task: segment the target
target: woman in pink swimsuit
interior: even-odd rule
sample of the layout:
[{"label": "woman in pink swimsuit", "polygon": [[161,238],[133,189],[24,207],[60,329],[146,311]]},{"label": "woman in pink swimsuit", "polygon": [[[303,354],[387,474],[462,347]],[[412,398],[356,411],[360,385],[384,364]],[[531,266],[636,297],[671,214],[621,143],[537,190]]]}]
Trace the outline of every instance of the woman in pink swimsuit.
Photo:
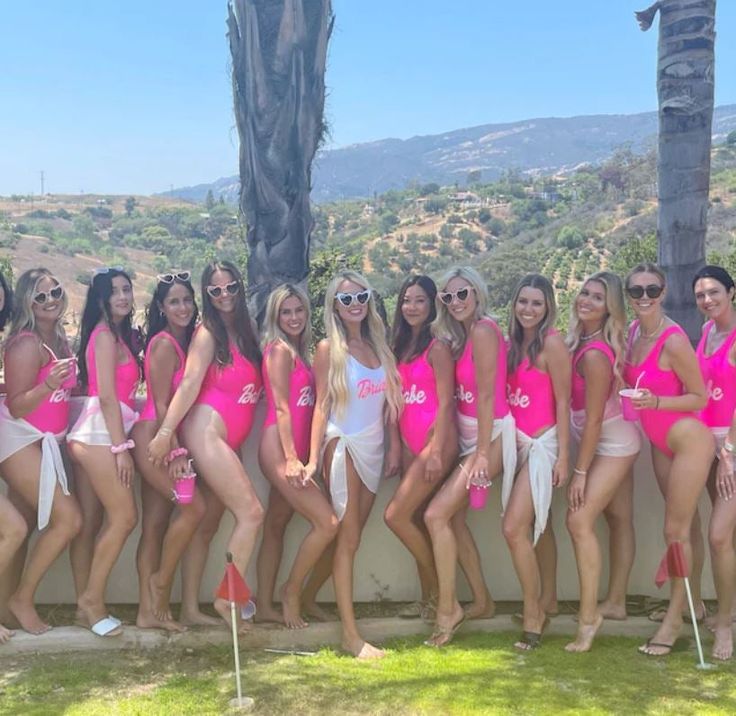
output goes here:
[{"label": "woman in pink swimsuit", "polygon": [[393,349],[402,383],[405,404],[398,424],[402,441],[402,479],[385,512],[385,522],[408,549],[416,561],[421,588],[421,599],[399,615],[406,618],[421,617],[433,622],[439,588],[431,543],[423,519],[424,507],[457,462],[458,446],[455,418],[455,389],[453,357],[447,344],[432,337],[430,326],[437,316],[436,301],[437,290],[433,280],[426,276],[410,276],[399,291],[393,326]]},{"label": "woman in pink swimsuit", "polygon": [[[438,316],[432,327],[435,337],[447,343],[455,357],[456,415],[458,422],[460,462],[432,500],[424,517],[432,541],[439,588],[435,630],[425,644],[440,647],[448,643],[466,618],[491,618],[495,612],[495,605],[486,585],[476,544],[466,523],[470,483],[486,489],[500,472],[513,474],[516,454],[513,423],[505,393],[506,347],[500,328],[486,313],[488,300],[485,283],[473,268],[463,267],[449,271],[439,283]],[[473,602],[464,611],[456,596],[456,569],[458,560],[466,576],[473,595]]]},{"label": "woman in pink swimsuit", "polygon": [[[131,451],[133,445],[128,436],[137,417],[134,401],[140,373],[132,339],[133,293],[130,277],[120,268],[97,269],[89,288],[81,322],[81,337],[78,358],[81,385],[87,386],[87,396],[79,417],[67,436],[68,450],[75,464],[75,484],[83,515],[82,531],[72,543],[70,553],[77,597],[77,619],[99,636],[114,636],[122,633],[120,621],[109,615],[104,598],[109,575],[137,521],[137,510],[132,488],[134,466]],[[104,527],[100,530],[104,510]]]},{"label": "woman in pink swimsuit", "polygon": [[[261,355],[246,304],[244,284],[240,272],[230,261],[209,263],[202,275],[203,322],[193,337],[187,356],[184,374],[155,436],[148,445],[148,456],[155,465],[163,466],[172,449],[172,436],[181,424],[181,437],[203,481],[199,483],[206,505],[206,513],[184,560],[181,622],[191,624],[209,623],[210,619],[199,611],[198,595],[210,541],[216,532],[225,507],[233,514],[236,521],[228,543],[235,565],[244,574],[251,556],[263,517],[263,509],[240,459],[240,449],[250,431],[262,384],[260,370]],[[230,608],[227,600],[216,598],[213,606],[226,623],[230,625]],[[238,628],[243,628],[238,614]]]},{"label": "woman in pink swimsuit", "polygon": [[[36,513],[39,532],[22,575],[7,603],[7,608],[24,630],[32,634],[41,634],[52,628],[37,613],[34,606],[34,594],[43,576],[81,528],[81,514],[75,498],[70,495],[59,446],[67,430],[69,419],[69,400],[71,389],[76,383],[76,370],[63,328],[63,316],[68,302],[62,285],[48,270],[40,268],[26,271],[20,276],[15,293],[16,302],[10,334],[5,347],[4,362],[7,395],[0,405],[0,471],[11,489]],[[9,515],[9,534],[18,533],[19,522]]]},{"label": "woman in pink swimsuit", "polygon": [[715,437],[717,449],[716,458],[712,463],[707,487],[713,506],[709,529],[709,539],[714,580],[718,601],[718,612],[711,622],[715,637],[712,653],[713,657],[720,660],[730,659],[733,654],[733,634],[732,617],[736,592],[736,553],[734,549],[736,526],[736,480],[734,476],[734,445],[736,441],[736,311],[733,304],[736,288],[730,274],[719,266],[706,266],[695,275],[693,286],[697,306],[707,320],[696,353],[708,393],[708,402],[700,416]]},{"label": "woman in pink swimsuit", "polygon": [[[621,386],[625,347],[624,332],[626,324],[625,302],[621,278],[606,271],[594,274],[586,280],[574,302],[568,344],[572,357],[572,385],[571,430],[580,447],[568,489],[567,526],[574,544],[580,583],[580,607],[577,638],[565,647],[568,652],[588,651],[604,618],[626,619],[626,596],[628,580],[634,557],[632,494],[632,469],[641,444],[639,432],[635,425],[623,419],[618,391]],[[602,560],[595,524],[601,513],[606,514],[610,536],[609,594],[599,607],[597,599]],[[626,513],[628,517],[621,525],[615,514]]]},{"label": "woman in pink swimsuit", "polygon": [[[26,538],[29,530],[24,517],[9,499],[0,493],[0,613],[5,612],[8,595],[14,591],[20,576],[22,564],[17,569],[15,563],[20,561],[18,556],[20,552],[25,563],[25,550],[21,549],[22,545],[26,544]],[[12,291],[2,272],[0,272],[0,334],[3,330],[12,312],[13,299]],[[15,634],[0,623],[0,645],[6,642]],[[22,501],[18,495],[15,500],[22,505]],[[4,385],[0,385],[4,394]]]},{"label": "woman in pink swimsuit", "polygon": [[174,480],[187,471],[187,450],[179,446],[177,436],[172,434],[172,452],[166,468],[155,467],[147,458],[147,449],[183,376],[187,350],[196,324],[198,313],[189,271],[160,273],[147,313],[146,347],[144,361],[144,373],[147,391],[146,403],[132,432],[135,462],[141,475],[142,529],[137,554],[137,564],[139,580],[139,604],[136,625],[142,628],[164,628],[171,631],[180,631],[183,627],[172,618],[169,604],[170,592],[176,568],[204,514],[205,502],[197,489],[191,503],[175,505],[172,499]]},{"label": "woman in pink swimsuit", "polygon": [[[378,314],[374,293],[364,278],[353,271],[344,271],[331,280],[326,290],[324,309],[326,338],[317,345],[314,362],[316,401],[311,433],[309,462],[305,467],[304,482],[314,478],[321,460],[333,508],[340,522],[334,545],[333,580],[342,629],[342,647],[358,659],[381,658],[385,652],[364,641],[358,629],[353,604],[353,581],[354,563],[363,528],[369,516],[382,476],[397,474],[400,461],[400,448],[397,423],[402,404],[401,385],[394,358],[386,341],[385,327]],[[332,551],[328,551],[315,570],[321,575]],[[384,450],[387,423],[390,431],[388,449]]]},{"label": "woman in pink swimsuit", "polygon": [[[268,408],[259,449],[259,465],[272,486],[264,523],[263,538],[257,562],[258,580],[258,621],[278,621],[290,628],[302,628],[308,625],[303,619],[300,597],[304,580],[337,533],[339,522],[328,500],[315,484],[305,480],[305,466],[309,459],[309,442],[315,399],[314,379],[308,356],[311,343],[311,333],[309,300],[303,290],[289,283],[276,288],[269,297],[265,313],[263,342],[264,346],[263,379]],[[310,528],[297,553],[290,574],[280,590],[282,613],[276,611],[272,604],[275,582],[282,556],[284,531],[295,510],[310,523]]]},{"label": "woman in pink swimsuit", "polygon": [[[707,404],[707,394],[696,356],[684,331],[664,314],[662,305],[666,285],[664,273],[654,264],[644,263],[634,267],[627,277],[626,288],[630,304],[637,318],[630,327],[624,378],[629,387],[638,384],[643,395],[632,400],[638,410],[643,431],[650,440],[653,466],[658,485],[665,499],[664,535],[667,544],[677,541],[682,543],[689,565],[693,560],[690,533],[699,497],[705,485],[715,449],[712,434],[696,414]],[[672,579],[670,606],[654,636],[638,649],[645,655],[664,656],[670,653],[682,626],[685,603],[685,588],[682,579]]]},{"label": "woman in pink swimsuit", "polygon": [[511,411],[516,423],[520,470],[515,478],[505,479],[502,491],[503,530],[522,589],[523,599],[523,635],[515,645],[519,650],[529,650],[538,646],[549,614],[556,611],[556,548],[549,518],[553,488],[563,486],[568,478],[571,366],[569,353],[562,338],[554,329],[556,307],[553,288],[546,278],[538,274],[528,274],[518,283],[512,300],[509,333],[508,391]]}]

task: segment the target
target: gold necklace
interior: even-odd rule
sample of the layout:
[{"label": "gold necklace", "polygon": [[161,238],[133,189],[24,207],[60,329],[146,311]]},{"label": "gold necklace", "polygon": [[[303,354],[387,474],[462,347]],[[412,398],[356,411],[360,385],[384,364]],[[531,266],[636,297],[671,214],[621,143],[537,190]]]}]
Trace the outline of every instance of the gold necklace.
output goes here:
[{"label": "gold necklace", "polygon": [[655,328],[651,333],[647,334],[642,330],[641,325],[639,329],[640,331],[640,337],[644,339],[649,340],[654,337],[660,330],[665,320],[665,316],[663,315]]},{"label": "gold necklace", "polygon": [[590,334],[586,335],[581,334],[580,339],[582,341],[587,341],[591,339],[597,335],[602,333],[602,328],[599,328],[599,329]]}]

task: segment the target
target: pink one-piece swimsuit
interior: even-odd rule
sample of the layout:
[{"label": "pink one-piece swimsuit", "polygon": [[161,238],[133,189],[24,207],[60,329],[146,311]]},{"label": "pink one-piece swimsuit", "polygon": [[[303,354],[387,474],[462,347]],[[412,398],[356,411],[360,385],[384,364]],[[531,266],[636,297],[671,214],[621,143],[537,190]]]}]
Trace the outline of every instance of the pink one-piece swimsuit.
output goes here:
[{"label": "pink one-piece swimsuit", "polygon": [[399,420],[400,434],[404,442],[414,455],[418,455],[427,443],[428,436],[437,418],[439,403],[434,371],[428,360],[428,355],[435,341],[433,339],[424,352],[407,362],[400,362],[397,367],[401,379],[404,402],[404,407]]},{"label": "pink one-piece swimsuit", "polygon": [[[477,418],[477,386],[472,341],[468,337],[463,353],[455,364],[455,374],[457,410],[462,415]],[[496,322],[488,318],[482,318],[481,322],[491,327],[497,335],[498,341],[498,350],[496,362],[496,375],[494,395],[494,420],[503,419],[509,412],[509,405],[507,400],[506,385],[507,359],[507,347],[502,333]]]},{"label": "pink one-piece swimsuit", "polygon": [[[638,387],[648,389],[657,397],[672,397],[684,394],[684,385],[674,370],[665,370],[659,367],[659,359],[666,339],[673,334],[685,334],[679,325],[668,326],[660,335],[644,359],[638,365],[630,362],[631,351],[640,321],[634,320],[629,330],[627,360],[624,369],[624,379],[629,386],[634,387],[641,376]],[[672,411],[660,409],[641,409],[639,413],[642,429],[652,444],[667,456],[672,457],[673,453],[667,444],[667,436],[671,427],[681,419],[695,417],[694,412]]]},{"label": "pink one-piece swimsuit", "polygon": [[[123,403],[133,410],[135,409],[135,396],[140,376],[138,363],[126,343],[118,338],[115,342],[124,349],[128,356],[128,360],[124,363],[116,363],[115,370],[115,390],[118,401]],[[100,324],[94,328],[90,336],[85,355],[88,378],[88,397],[99,397],[99,390],[97,382],[95,343],[97,335],[101,332],[106,331],[112,333],[107,326]]]},{"label": "pink one-piece swimsuit", "polygon": [[732,331],[723,343],[710,355],[706,354],[708,334],[714,329],[714,321],[709,321],[704,327],[696,352],[702,375],[706,384],[708,395],[708,401],[706,407],[701,411],[700,416],[704,423],[710,428],[730,428],[736,408],[736,367],[729,362],[729,355],[736,338],[736,330]]},{"label": "pink one-piece swimsuit", "polygon": [[[72,362],[70,374],[59,388],[43,398],[39,405],[32,411],[24,416],[24,420],[32,425],[42,432],[57,435],[62,435],[67,431],[69,423],[70,403],[71,391],[77,383],[77,372],[76,363]],[[45,365],[41,366],[34,382],[34,387],[40,385],[45,382],[58,358],[44,342],[42,345],[50,355],[50,359]],[[6,348],[7,349],[13,341],[25,336],[32,336],[38,340],[38,335],[29,331],[24,331],[11,338]]]},{"label": "pink one-piece swimsuit", "polygon": [[[297,352],[295,356],[294,365],[289,378],[289,398],[288,403],[293,441],[299,460],[306,463],[309,457],[311,425],[315,402],[315,383],[312,369]],[[264,422],[264,429],[277,423],[276,407],[270,379],[268,373],[268,357],[274,344],[270,343],[266,346],[263,354],[262,371],[263,384],[267,403],[267,413]]]},{"label": "pink one-piece swimsuit", "polygon": [[538,437],[543,431],[556,425],[556,403],[553,386],[550,374],[531,364],[527,355],[514,371],[509,374],[507,383],[509,406],[516,423],[517,430],[521,431],[530,437]]},{"label": "pink one-piece swimsuit", "polygon": [[195,404],[203,404],[212,407],[220,416],[226,428],[226,442],[234,451],[238,450],[249,434],[252,426],[255,409],[261,395],[262,381],[259,369],[241,354],[236,344],[230,341],[229,348],[232,361],[227,365],[219,365],[214,359],[208,368]]},{"label": "pink one-piece swimsuit", "polygon": [[172,376],[169,394],[169,399],[173,396],[182,380],[185,368],[186,356],[178,341],[171,334],[166,331],[162,330],[151,339],[146,349],[144,360],[144,374],[147,393],[145,405],[140,414],[139,421],[153,421],[157,420],[157,415],[153,392],[151,386],[151,353],[155,342],[159,340],[164,340],[169,342],[173,347],[176,353],[179,363],[177,368]]},{"label": "pink one-piece swimsuit", "polygon": [[[586,387],[585,380],[577,369],[580,361],[586,353],[592,350],[596,350],[602,353],[607,359],[612,368],[615,362],[615,356],[613,350],[605,341],[597,340],[598,341],[582,342],[573,356],[572,365],[571,409],[575,411],[584,410],[586,406]],[[612,395],[612,383],[603,419],[607,419],[613,415],[621,412],[617,397]]]}]

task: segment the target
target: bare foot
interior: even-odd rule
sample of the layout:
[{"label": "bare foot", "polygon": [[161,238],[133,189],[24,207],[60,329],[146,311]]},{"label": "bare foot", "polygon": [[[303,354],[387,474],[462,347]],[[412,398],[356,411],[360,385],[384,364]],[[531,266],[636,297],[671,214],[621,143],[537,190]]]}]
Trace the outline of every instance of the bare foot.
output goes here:
[{"label": "bare foot", "polygon": [[[139,608],[136,619],[136,627],[144,629],[163,629],[172,632],[179,633],[187,631],[186,627],[175,620],[171,617],[163,620],[159,619],[151,612],[146,612]],[[215,620],[218,624],[220,620]]]},{"label": "bare foot", "polygon": [[343,638],[342,645],[343,650],[344,650],[356,658],[362,660],[379,659],[385,657],[385,651],[373,646],[358,636],[353,639]]},{"label": "bare foot", "polygon": [[322,608],[315,602],[305,602],[302,606],[302,612],[313,620],[319,622],[326,622],[337,621],[338,619],[336,615]]},{"label": "bare foot", "polygon": [[0,625],[0,644],[6,643],[9,639],[15,635],[14,631],[8,629],[1,624]]},{"label": "bare foot", "polygon": [[451,642],[456,632],[466,619],[468,619],[467,612],[456,602],[455,607],[450,615],[446,615],[438,612],[434,630],[431,636],[425,641],[425,645],[439,648],[444,646]]},{"label": "bare foot", "polygon": [[83,594],[78,601],[75,617],[75,623],[79,626],[91,629],[94,625],[103,620],[110,619],[117,622],[117,627],[104,635],[107,636],[116,636],[122,633],[121,622],[110,615],[104,602],[92,602],[85,599]]},{"label": "bare foot", "polygon": [[163,585],[158,581],[158,573],[153,573],[149,578],[149,593],[151,601],[151,610],[154,616],[161,622],[173,622],[173,617],[170,608],[170,598],[171,584]]},{"label": "bare foot", "polygon": [[548,617],[555,617],[559,615],[559,607],[556,599],[546,604],[539,602],[545,613]]},{"label": "bare foot", "polygon": [[15,617],[23,629],[30,634],[39,635],[44,633],[52,629],[51,625],[43,621],[38,614],[32,602],[24,602],[14,595],[9,598],[7,605],[9,610]]},{"label": "bare foot", "polygon": [[[705,620],[705,624],[708,630],[714,632],[716,628],[718,621],[718,615],[717,613],[707,617]],[[732,612],[731,617],[732,623],[736,623],[736,612]]]},{"label": "bare foot", "polygon": [[590,650],[592,646],[593,640],[602,623],[604,618],[602,614],[598,613],[593,623],[587,624],[582,621],[579,622],[577,635],[575,640],[569,643],[565,646],[565,650],[569,652],[586,652]]},{"label": "bare foot", "polygon": [[[225,622],[229,629],[231,628],[231,619],[232,613],[230,603],[226,600],[217,597],[213,603],[214,610],[215,609]],[[250,631],[251,627],[249,623],[242,620],[240,614],[240,608],[236,607],[235,611],[236,627],[238,633],[242,635]]]},{"label": "bare foot", "polygon": [[220,619],[203,613],[198,609],[195,611],[186,611],[182,608],[180,614],[179,623],[188,626],[219,626],[221,623]]},{"label": "bare foot", "polygon": [[271,623],[284,624],[284,618],[281,612],[274,608],[272,604],[263,603],[259,601],[256,613],[253,619],[255,623]]},{"label": "bare foot", "polygon": [[281,587],[280,592],[283,614],[283,620],[287,627],[291,629],[300,629],[305,628],[309,625],[301,616],[300,602],[298,593],[293,593],[288,589],[286,583]]},{"label": "bare foot", "polygon": [[600,603],[597,610],[603,619],[619,621],[627,620],[628,617],[625,604],[622,605],[613,603],[607,600]]},{"label": "bare foot", "polygon": [[675,627],[664,621],[653,637],[648,640],[646,644],[639,646],[639,652],[649,656],[668,656],[671,652],[677,638],[683,622],[679,622]]},{"label": "bare foot", "polygon": [[729,660],[733,655],[733,629],[730,624],[722,626],[719,625],[715,627],[715,638],[712,651],[712,655],[714,659],[723,660]]},{"label": "bare foot", "polygon": [[466,619],[489,619],[495,616],[496,607],[495,603],[488,592],[486,592],[485,599],[475,601],[465,606],[464,610]]}]

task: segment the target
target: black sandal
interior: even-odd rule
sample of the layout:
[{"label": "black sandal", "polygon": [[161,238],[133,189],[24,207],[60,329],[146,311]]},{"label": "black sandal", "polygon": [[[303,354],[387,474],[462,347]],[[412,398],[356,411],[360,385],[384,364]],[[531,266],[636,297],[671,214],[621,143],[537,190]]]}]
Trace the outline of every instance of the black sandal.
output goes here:
[{"label": "black sandal", "polygon": [[515,642],[514,647],[521,651],[530,651],[536,649],[541,645],[542,633],[527,631],[523,631],[520,641]]}]

